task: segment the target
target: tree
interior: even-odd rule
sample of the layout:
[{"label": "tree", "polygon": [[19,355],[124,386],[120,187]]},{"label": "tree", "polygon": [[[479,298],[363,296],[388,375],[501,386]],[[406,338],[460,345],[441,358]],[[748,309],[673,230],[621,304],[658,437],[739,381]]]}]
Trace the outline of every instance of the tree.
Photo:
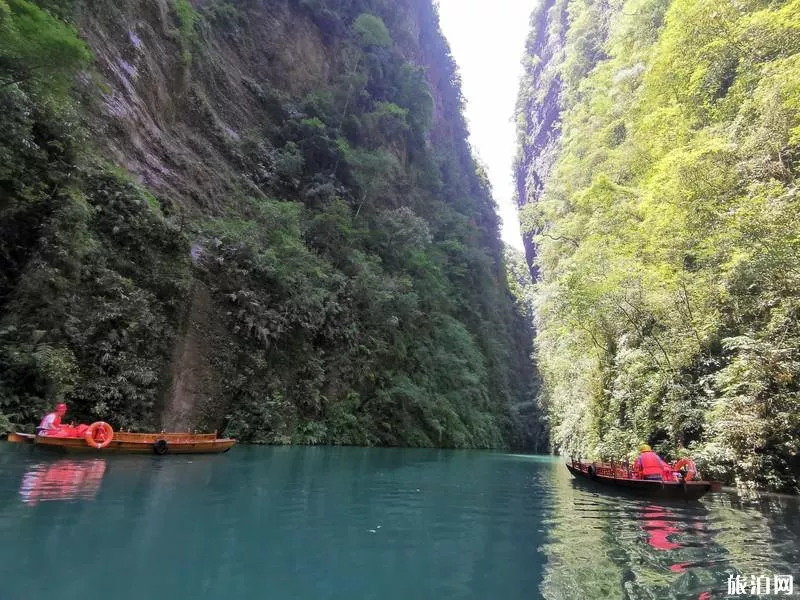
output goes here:
[{"label": "tree", "polygon": [[74,72],[89,62],[92,56],[85,43],[78,38],[74,28],[55,18],[28,0],[0,0],[0,85],[6,86],[18,83],[36,83],[41,86],[53,86],[62,89],[71,85]]}]

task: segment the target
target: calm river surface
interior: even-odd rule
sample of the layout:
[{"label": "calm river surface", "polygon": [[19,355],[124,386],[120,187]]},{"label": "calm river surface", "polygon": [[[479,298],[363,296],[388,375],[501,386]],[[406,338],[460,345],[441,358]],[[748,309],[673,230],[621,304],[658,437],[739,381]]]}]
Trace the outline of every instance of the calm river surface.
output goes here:
[{"label": "calm river surface", "polygon": [[76,458],[0,443],[0,598],[12,600],[83,600],[96,597],[109,600],[288,599],[563,599],[568,600],[725,598],[729,575],[793,574],[797,597],[800,585],[800,504],[795,498],[768,496],[746,498],[727,492],[711,495],[698,504],[666,506],[598,493],[597,489],[573,481],[560,459],[486,452],[337,448],[237,448],[221,456]]}]

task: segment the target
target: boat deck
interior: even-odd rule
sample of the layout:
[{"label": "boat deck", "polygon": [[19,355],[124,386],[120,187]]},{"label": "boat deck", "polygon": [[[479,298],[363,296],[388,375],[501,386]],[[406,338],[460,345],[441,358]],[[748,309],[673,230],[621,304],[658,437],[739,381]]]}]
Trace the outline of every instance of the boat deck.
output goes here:
[{"label": "boat deck", "polygon": [[[221,453],[227,451],[237,443],[235,439],[217,438],[216,434],[197,434],[173,432],[169,433],[142,433],[120,432],[115,431],[111,442],[107,447],[100,449],[90,447],[83,438],[69,438],[40,436],[24,433],[11,433],[8,437],[9,442],[16,443],[31,444],[49,449],[99,454],[103,453],[178,454]],[[155,452],[155,444],[161,440],[166,441],[166,452]]]}]

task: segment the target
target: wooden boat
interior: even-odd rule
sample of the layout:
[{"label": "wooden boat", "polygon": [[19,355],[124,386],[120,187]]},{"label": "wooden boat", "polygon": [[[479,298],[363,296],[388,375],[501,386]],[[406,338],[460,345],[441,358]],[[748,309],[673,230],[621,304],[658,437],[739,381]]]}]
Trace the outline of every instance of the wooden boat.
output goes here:
[{"label": "wooden boat", "polygon": [[110,443],[102,448],[93,447],[82,437],[50,437],[24,433],[12,433],[8,435],[8,442],[28,444],[49,449],[68,451],[98,453],[123,453],[184,454],[217,453],[226,452],[237,443],[235,439],[217,438],[216,434],[166,433],[135,433],[114,431]]},{"label": "wooden boat", "polygon": [[571,473],[578,479],[591,481],[643,496],[682,500],[697,500],[707,493],[721,490],[721,483],[714,481],[663,481],[638,479],[633,476],[629,467],[623,465],[578,461],[573,459],[565,465]]}]

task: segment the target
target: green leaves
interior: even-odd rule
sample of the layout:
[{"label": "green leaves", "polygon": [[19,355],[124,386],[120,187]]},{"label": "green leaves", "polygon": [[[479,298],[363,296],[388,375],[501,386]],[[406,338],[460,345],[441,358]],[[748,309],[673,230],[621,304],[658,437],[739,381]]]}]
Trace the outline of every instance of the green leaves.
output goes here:
[{"label": "green leaves", "polygon": [[46,93],[62,93],[72,85],[76,71],[90,62],[92,56],[88,48],[77,36],[75,29],[52,16],[28,0],[0,0],[0,85],[24,84],[40,89]]},{"label": "green leaves", "polygon": [[172,0],[172,6],[178,21],[178,28],[180,39],[182,60],[186,68],[190,65],[192,56],[192,47],[196,40],[196,35],[195,27],[199,17],[192,6],[189,0]]},{"label": "green leaves", "polygon": [[[535,206],[523,209],[523,227],[535,236],[541,280],[535,295],[538,353],[559,447],[621,458],[636,437],[662,443],[664,451],[692,441],[699,455],[720,458],[725,476],[751,482],[756,475],[761,486],[795,490],[799,482],[791,467],[798,424],[778,406],[795,406],[795,358],[784,342],[795,337],[796,323],[793,303],[800,289],[797,277],[798,225],[794,200],[797,186],[798,69],[797,2],[735,4],[712,2],[630,0],[613,9],[573,1],[561,72],[566,82],[561,147],[553,172]],[[568,393],[578,407],[561,398]]]},{"label": "green leaves", "polygon": [[367,48],[374,47],[372,48],[388,47],[392,45],[392,38],[382,19],[378,16],[366,13],[362,13],[357,17],[352,26],[352,29],[362,47]]},{"label": "green leaves", "polygon": [[56,400],[66,400],[77,419],[112,418],[116,427],[147,426],[154,427],[165,373],[177,331],[188,272],[188,245],[151,205],[154,198],[114,174],[102,170],[85,173],[79,183],[85,192],[59,196],[60,205],[49,215],[32,255],[37,268],[24,271],[13,291],[13,301],[3,314],[3,323],[15,324],[0,335],[0,409],[21,425],[33,421]]}]

